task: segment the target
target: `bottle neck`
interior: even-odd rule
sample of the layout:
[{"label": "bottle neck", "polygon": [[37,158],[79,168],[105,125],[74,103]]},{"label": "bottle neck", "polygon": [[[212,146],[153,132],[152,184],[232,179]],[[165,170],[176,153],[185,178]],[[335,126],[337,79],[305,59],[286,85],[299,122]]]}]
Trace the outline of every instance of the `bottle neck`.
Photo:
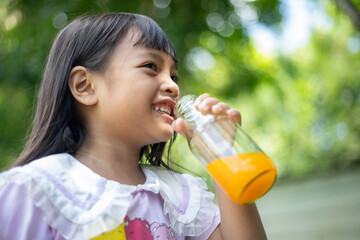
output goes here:
[{"label": "bottle neck", "polygon": [[196,109],[194,103],[196,99],[196,96],[192,95],[185,95],[178,101],[175,107],[174,111],[176,118],[180,118],[180,117],[184,118],[185,121],[190,124],[194,124],[199,121],[203,115]]},{"label": "bottle neck", "polygon": [[215,120],[214,116],[210,114],[208,115],[204,115],[199,111],[195,107],[194,103],[197,97],[193,95],[184,95],[178,102],[175,107],[174,111],[176,118],[180,118],[181,117],[184,119],[185,123],[186,133],[187,131],[187,137],[191,137],[195,132],[202,132],[203,128],[209,124],[207,123],[211,123],[215,121]]},{"label": "bottle neck", "polygon": [[186,95],[183,97],[176,103],[174,111],[175,113],[176,118],[180,118],[180,117],[184,118],[185,121],[189,123],[194,123],[196,122],[196,118],[198,118],[198,114],[202,114],[201,113],[197,111],[194,105],[195,100],[196,96],[192,95]]}]

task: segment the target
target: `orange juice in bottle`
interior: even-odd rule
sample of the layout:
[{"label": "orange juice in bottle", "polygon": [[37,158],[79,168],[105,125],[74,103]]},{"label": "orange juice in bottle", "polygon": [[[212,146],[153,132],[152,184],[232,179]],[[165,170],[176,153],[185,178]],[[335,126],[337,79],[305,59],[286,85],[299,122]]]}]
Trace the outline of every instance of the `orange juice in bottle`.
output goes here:
[{"label": "orange juice in bottle", "polygon": [[225,191],[230,198],[235,202],[241,204],[245,204],[253,202],[265,194],[272,186],[276,180],[277,172],[274,163],[242,129],[239,125],[225,116],[216,118],[212,115],[202,115],[194,106],[194,102],[197,96],[186,95],[179,100],[175,107],[175,113],[176,117],[182,117],[185,121],[185,132],[189,145],[190,149],[193,153],[203,164],[213,178]]},{"label": "orange juice in bottle", "polygon": [[224,189],[232,200],[240,204],[251,203],[265,194],[272,186],[276,178],[276,169],[271,159],[265,153],[246,153],[244,154],[239,154],[226,157],[220,158],[208,164],[206,168],[215,181]]}]

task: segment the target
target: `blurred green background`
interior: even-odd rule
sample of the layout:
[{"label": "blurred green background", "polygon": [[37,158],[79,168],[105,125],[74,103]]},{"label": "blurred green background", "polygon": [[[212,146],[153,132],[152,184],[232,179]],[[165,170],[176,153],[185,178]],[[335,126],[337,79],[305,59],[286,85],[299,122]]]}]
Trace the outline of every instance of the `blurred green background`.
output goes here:
[{"label": "blurred green background", "polygon": [[[299,178],[310,175],[351,168],[360,164],[360,34],[356,25],[348,14],[339,7],[343,1],[321,1],[291,0],[282,2],[275,0],[260,1],[248,0],[153,0],[125,1],[99,0],[95,1],[81,0],[76,1],[34,0],[1,0],[0,13],[0,169],[16,157],[21,149],[31,120],[35,94],[40,81],[46,58],[52,42],[57,32],[76,16],[87,13],[99,13],[109,11],[129,11],[151,16],[161,25],[175,45],[180,58],[180,80],[181,94],[191,93],[196,94],[207,92],[241,111],[243,118],[243,127],[274,160],[278,168],[280,178]],[[187,152],[186,142],[179,138],[173,157],[178,161],[177,152]],[[353,1],[355,11],[359,12],[358,7],[360,1]]]},{"label": "blurred green background", "polygon": [[[153,17],[165,31],[174,44],[180,58],[179,70],[181,94],[199,94],[207,92],[241,111],[243,119],[243,127],[275,162],[279,172],[279,182],[299,182],[323,176],[341,175],[360,167],[360,0],[283,0],[257,0],[94,0],[0,0],[0,169],[4,169],[21,151],[32,116],[36,93],[50,46],[57,32],[75,17],[87,13],[99,13],[113,11],[126,11],[144,14]],[[191,154],[184,139],[179,136],[172,156],[177,163],[203,176],[207,176],[204,170]],[[350,178],[350,182],[356,181],[359,186],[359,178]],[[314,238],[298,238],[300,239],[336,239],[336,238]],[[355,225],[360,227],[355,217]],[[296,239],[286,237],[282,239]]]}]

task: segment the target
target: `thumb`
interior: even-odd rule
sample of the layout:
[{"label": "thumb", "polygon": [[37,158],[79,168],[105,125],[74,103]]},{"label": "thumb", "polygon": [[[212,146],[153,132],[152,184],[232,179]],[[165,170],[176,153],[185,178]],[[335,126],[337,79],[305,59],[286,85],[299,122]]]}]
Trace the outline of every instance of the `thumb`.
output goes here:
[{"label": "thumb", "polygon": [[184,120],[183,118],[179,118],[175,120],[172,124],[172,126],[174,130],[175,131],[184,137],[185,137],[185,127]]}]

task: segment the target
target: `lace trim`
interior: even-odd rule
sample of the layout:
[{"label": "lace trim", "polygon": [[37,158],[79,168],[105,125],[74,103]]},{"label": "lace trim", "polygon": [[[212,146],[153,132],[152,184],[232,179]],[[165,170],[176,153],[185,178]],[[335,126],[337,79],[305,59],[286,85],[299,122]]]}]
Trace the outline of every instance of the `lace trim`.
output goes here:
[{"label": "lace trim", "polygon": [[204,180],[185,174],[181,176],[184,177],[190,187],[190,195],[188,207],[184,213],[177,211],[176,206],[171,202],[166,199],[170,199],[164,195],[167,194],[160,191],[160,193],[164,199],[164,214],[169,214],[171,226],[174,230],[186,236],[197,236],[205,232],[212,224],[214,217],[219,214],[218,207],[213,203],[214,195],[213,193],[207,191],[207,186]]},{"label": "lace trim", "polygon": [[[66,160],[70,161],[70,169],[78,163],[72,156],[67,154],[51,155],[52,165],[56,167],[54,171],[60,172],[53,180],[63,183],[60,188],[56,181],[51,181],[43,171],[52,174],[47,168],[38,169],[41,159],[21,167],[14,168],[0,175],[0,187],[13,183],[25,186],[35,205],[43,211],[46,220],[51,227],[55,229],[66,239],[88,239],[113,229],[121,224],[131,203],[133,193],[141,189],[161,194],[164,201],[164,214],[169,214],[171,226],[175,231],[186,236],[197,236],[209,229],[215,216],[219,214],[217,206],[212,202],[214,194],[206,191],[207,186],[204,180],[185,174],[172,174],[165,170],[148,166],[143,168],[148,181],[143,185],[135,186],[123,185],[113,181],[101,182],[105,178],[90,176],[98,188],[95,192],[75,192],[80,196],[80,200],[73,201],[77,199],[71,191],[67,191],[65,184],[71,184],[72,179],[68,173],[68,168]],[[178,179],[179,186],[168,185],[167,179],[174,179]],[[60,175],[65,179],[56,179]],[[182,191],[172,190],[182,188]],[[56,168],[60,166],[64,166],[62,169]],[[86,174],[91,173],[85,169]],[[80,201],[85,199],[89,201]]]},{"label": "lace trim", "polygon": [[[44,215],[46,221],[53,229],[57,229],[60,234],[66,239],[88,239],[96,236],[104,232],[110,231],[120,225],[125,217],[126,213],[131,201],[132,196],[125,192],[120,190],[107,202],[103,196],[100,203],[105,205],[103,212],[98,213],[95,206],[91,209],[83,211],[77,206],[68,200],[62,195],[55,195],[51,198],[48,193],[43,186],[48,184],[45,179],[36,178],[17,171],[12,171],[1,175],[0,186],[4,187],[8,184],[16,184],[24,186],[27,190],[35,205],[41,209]],[[95,205],[100,205],[99,202]]]}]

